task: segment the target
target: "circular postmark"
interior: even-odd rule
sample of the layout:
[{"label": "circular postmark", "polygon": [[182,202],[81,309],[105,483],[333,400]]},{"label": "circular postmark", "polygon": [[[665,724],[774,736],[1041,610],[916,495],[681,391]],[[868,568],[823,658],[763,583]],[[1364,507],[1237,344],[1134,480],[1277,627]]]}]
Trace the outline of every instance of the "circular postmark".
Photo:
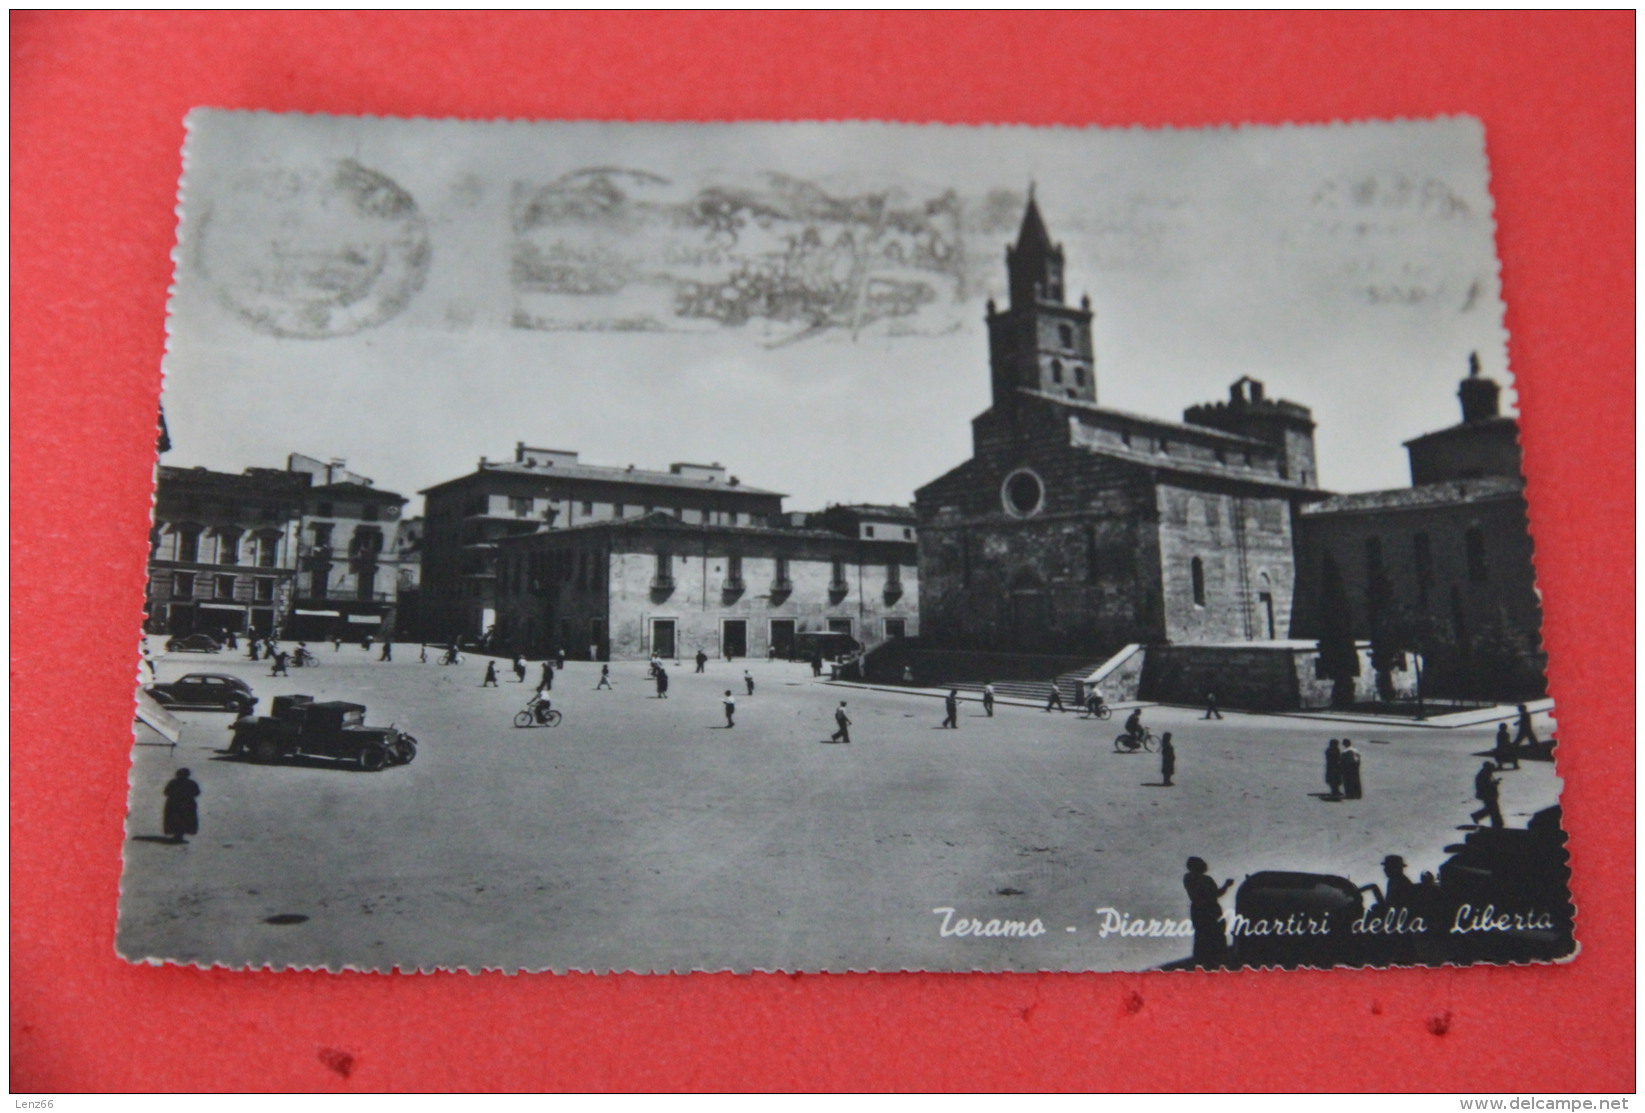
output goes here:
[{"label": "circular postmark", "polygon": [[199,266],[224,305],[249,326],[276,336],[302,338],[339,337],[381,324],[399,314],[423,286],[432,257],[426,222],[411,194],[385,175],[347,158],[308,169],[276,169],[247,172],[214,199],[200,230]]}]

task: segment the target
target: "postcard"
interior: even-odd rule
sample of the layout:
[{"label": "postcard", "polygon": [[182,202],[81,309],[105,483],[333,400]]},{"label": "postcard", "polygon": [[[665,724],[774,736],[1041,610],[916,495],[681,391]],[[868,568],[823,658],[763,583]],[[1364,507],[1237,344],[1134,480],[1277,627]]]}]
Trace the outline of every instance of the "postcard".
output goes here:
[{"label": "postcard", "polygon": [[666,124],[396,120],[200,110],[190,115],[183,164],[117,946],[129,961],[336,971],[1117,971],[1545,962],[1575,954],[1574,920],[1482,125],[1471,119],[1173,130],[796,123]]}]

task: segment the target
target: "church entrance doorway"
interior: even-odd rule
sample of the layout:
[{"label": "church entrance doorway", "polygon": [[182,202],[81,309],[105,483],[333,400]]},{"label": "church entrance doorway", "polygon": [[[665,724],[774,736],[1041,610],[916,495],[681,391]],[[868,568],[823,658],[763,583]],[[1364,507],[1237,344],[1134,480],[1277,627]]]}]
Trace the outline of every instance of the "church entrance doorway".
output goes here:
[{"label": "church entrance doorway", "polygon": [[1024,570],[1014,575],[1010,586],[1011,596],[1010,617],[1012,646],[1020,651],[1043,647],[1050,623],[1050,608],[1043,582],[1035,572]]}]

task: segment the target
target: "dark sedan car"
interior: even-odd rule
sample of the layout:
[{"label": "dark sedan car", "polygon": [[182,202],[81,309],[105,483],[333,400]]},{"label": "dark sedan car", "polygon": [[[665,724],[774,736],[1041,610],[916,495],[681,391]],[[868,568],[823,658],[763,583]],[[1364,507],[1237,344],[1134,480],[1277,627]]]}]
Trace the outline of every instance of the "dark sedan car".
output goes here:
[{"label": "dark sedan car", "polygon": [[248,684],[237,677],[220,674],[195,673],[186,675],[175,682],[151,685],[147,690],[163,706],[186,708],[208,708],[235,711],[239,716],[249,714],[258,701]]},{"label": "dark sedan car", "polygon": [[209,635],[201,633],[197,633],[184,636],[172,637],[165,643],[165,651],[170,652],[203,652],[214,653],[219,651],[221,647],[217,641]]}]

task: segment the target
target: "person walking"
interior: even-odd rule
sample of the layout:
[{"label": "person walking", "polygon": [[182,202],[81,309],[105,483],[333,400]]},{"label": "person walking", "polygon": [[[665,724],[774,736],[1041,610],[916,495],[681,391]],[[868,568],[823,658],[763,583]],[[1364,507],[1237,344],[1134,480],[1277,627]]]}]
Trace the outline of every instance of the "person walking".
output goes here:
[{"label": "person walking", "polygon": [[1054,709],[1060,712],[1066,711],[1063,702],[1060,687],[1057,681],[1053,680],[1051,684],[1051,690],[1044,711],[1049,712]]},{"label": "person walking", "polygon": [[338,635],[334,635],[332,639],[334,646],[334,653],[340,652],[342,642],[342,638]]},{"label": "person walking", "polygon": [[225,647],[230,650],[238,650],[238,636],[235,630],[231,629],[226,632],[226,643]]},{"label": "person walking", "polygon": [[1173,786],[1173,780],[1176,764],[1176,754],[1172,740],[1172,732],[1163,732],[1160,744],[1160,756],[1162,781],[1165,786]]},{"label": "person walking", "polygon": [[696,667],[695,671],[700,674],[705,672],[705,668],[708,658],[705,652],[699,648],[695,658]]},{"label": "person walking", "polygon": [[[566,661],[566,656],[564,648],[562,646],[557,652],[556,656],[557,666],[560,670],[564,669]],[[597,646],[591,646],[590,660],[594,660],[598,657]]]},{"label": "person walking", "polygon": [[655,678],[657,698],[662,699],[668,699],[667,694],[669,682],[667,673],[660,663],[655,668]]},{"label": "person walking", "polygon": [[820,653],[814,653],[810,662],[814,678],[819,678],[822,673],[822,658]]},{"label": "person walking", "polygon": [[748,669],[744,670],[744,679],[746,687],[746,694],[752,696],[755,691],[755,681]]},{"label": "person walking", "polygon": [[384,662],[392,662],[392,641],[385,638],[382,644],[379,661]]},{"label": "person walking", "polygon": [[513,658],[512,667],[517,679],[517,683],[524,683],[527,671],[526,663],[523,656],[517,653]]},{"label": "person walking", "polygon": [[958,707],[957,690],[951,689],[945,698],[945,706],[946,716],[942,724],[942,728],[957,729],[957,721]]},{"label": "person walking", "polygon": [[498,677],[495,665],[495,660],[488,660],[485,674],[481,686],[483,687],[487,686],[498,687]]},{"label": "person walking", "polygon": [[552,662],[546,660],[541,663],[539,689],[541,691],[551,691],[553,686],[554,670]]},{"label": "person walking", "polygon": [[1505,768],[1510,761],[1516,770],[1520,769],[1519,748],[1511,740],[1507,723],[1503,722],[1498,725],[1495,737],[1493,756],[1499,770]]},{"label": "person walking", "polygon": [[1525,704],[1521,703],[1517,707],[1517,727],[1512,744],[1517,747],[1524,743],[1534,747],[1540,744],[1534,730],[1531,714]]},{"label": "person walking", "polygon": [[186,836],[197,834],[199,829],[197,800],[201,793],[199,785],[191,779],[190,771],[185,768],[178,770],[171,781],[167,782],[164,789],[163,833],[177,843],[186,843]]},{"label": "person walking", "polygon": [[281,649],[272,655],[273,665],[270,676],[289,676],[288,667],[289,655]]},{"label": "person walking", "polygon": [[426,664],[428,659],[427,652],[427,646],[425,642],[420,645],[419,662]]},{"label": "person walking", "polygon": [[1500,809],[1500,780],[1493,775],[1495,771],[1492,762],[1484,762],[1476,775],[1475,782],[1475,798],[1481,801],[1482,807],[1471,813],[1471,819],[1477,825],[1482,818],[1489,817],[1492,828],[1501,829],[1504,824]]},{"label": "person walking", "polygon": [[1221,720],[1223,717],[1220,712],[1216,695],[1214,692],[1207,692],[1206,697],[1206,711],[1201,719],[1208,720],[1213,719]]},{"label": "person walking", "polygon": [[606,689],[610,690],[612,687],[609,677],[609,664],[602,664],[600,676],[595,690]]},{"label": "person walking", "polygon": [[1340,756],[1342,772],[1344,798],[1352,800],[1362,799],[1361,764],[1361,753],[1354,748],[1350,739],[1343,738]]},{"label": "person walking", "polygon": [[914,684],[914,674],[911,665],[905,664],[902,674],[902,683],[911,686]]},{"label": "person walking", "polygon": [[261,647],[259,641],[250,638],[248,655],[250,660],[254,662],[259,661],[261,657]]},{"label": "person walking", "polygon": [[1228,879],[1219,888],[1209,874],[1208,864],[1200,857],[1189,857],[1186,862],[1187,873],[1183,876],[1183,885],[1190,902],[1190,920],[1194,931],[1193,958],[1196,967],[1219,967],[1224,964],[1227,950],[1226,926],[1219,900],[1233,885],[1233,879]]},{"label": "person walking", "polygon": [[726,725],[728,729],[734,727],[734,718],[736,707],[736,702],[732,690],[728,689],[724,691],[723,706],[726,719]]},{"label": "person walking", "polygon": [[984,683],[982,698],[983,705],[987,716],[994,717],[995,697],[995,691],[991,681]]},{"label": "person walking", "polygon": [[1325,753],[1325,765],[1324,778],[1329,790],[1329,800],[1342,800],[1343,778],[1343,770],[1339,739],[1332,738],[1328,743]]},{"label": "person walking", "polygon": [[838,729],[831,737],[831,741],[846,744],[850,744],[849,728],[851,722],[846,713],[847,702],[842,700],[836,710],[834,714]]}]

